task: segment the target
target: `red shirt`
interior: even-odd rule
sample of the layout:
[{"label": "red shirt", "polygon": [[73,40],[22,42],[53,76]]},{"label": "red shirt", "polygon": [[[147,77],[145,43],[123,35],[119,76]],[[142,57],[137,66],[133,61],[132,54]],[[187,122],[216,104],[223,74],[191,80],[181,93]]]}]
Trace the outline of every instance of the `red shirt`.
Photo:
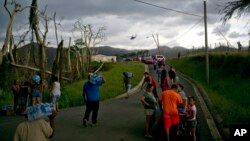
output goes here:
[{"label": "red shirt", "polygon": [[145,76],[144,82],[148,82],[148,83],[152,84],[152,87],[153,85],[156,89],[156,81],[150,76],[146,77]]}]

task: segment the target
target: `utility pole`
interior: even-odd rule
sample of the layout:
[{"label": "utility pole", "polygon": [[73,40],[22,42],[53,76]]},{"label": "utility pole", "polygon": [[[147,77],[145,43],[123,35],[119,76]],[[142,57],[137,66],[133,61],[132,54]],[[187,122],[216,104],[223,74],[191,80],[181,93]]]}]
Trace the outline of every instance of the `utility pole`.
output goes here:
[{"label": "utility pole", "polygon": [[206,65],[206,80],[208,84],[209,82],[209,58],[208,49],[209,51],[208,47],[208,43],[207,28],[207,18],[206,5],[206,1],[204,1],[204,23],[205,27],[204,25],[205,29],[205,51]]},{"label": "utility pole", "polygon": [[159,41],[158,34],[156,34],[156,39],[153,33],[152,36],[156,44],[158,50],[158,54],[160,54]]}]

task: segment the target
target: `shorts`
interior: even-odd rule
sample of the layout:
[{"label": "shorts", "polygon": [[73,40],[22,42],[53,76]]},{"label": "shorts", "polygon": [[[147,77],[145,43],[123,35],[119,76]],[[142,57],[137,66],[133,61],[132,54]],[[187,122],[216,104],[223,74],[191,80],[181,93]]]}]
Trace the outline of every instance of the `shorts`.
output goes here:
[{"label": "shorts", "polygon": [[127,84],[125,87],[127,93],[131,88],[131,84]]},{"label": "shorts", "polygon": [[167,117],[163,117],[164,123],[164,127],[165,129],[169,129],[173,126],[179,124],[180,120],[179,115],[174,115]]},{"label": "shorts", "polygon": [[149,116],[154,114],[155,110],[153,109],[145,109],[144,111],[145,115],[148,115]]},{"label": "shorts", "polygon": [[32,93],[32,97],[42,97],[42,95],[41,91],[37,90],[33,90]]},{"label": "shorts", "polygon": [[184,107],[178,107],[178,112],[183,114],[186,113],[186,108]]},{"label": "shorts", "polygon": [[191,121],[187,121],[187,126],[193,128],[197,126],[197,120],[193,120]]},{"label": "shorts", "polygon": [[59,101],[60,97],[59,95],[56,95],[51,97],[52,103],[55,103]]}]

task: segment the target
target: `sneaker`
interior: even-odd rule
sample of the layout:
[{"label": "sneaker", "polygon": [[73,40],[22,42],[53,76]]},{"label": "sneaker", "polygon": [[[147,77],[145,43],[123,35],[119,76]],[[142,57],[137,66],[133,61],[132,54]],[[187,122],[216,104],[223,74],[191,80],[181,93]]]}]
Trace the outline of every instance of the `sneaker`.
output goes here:
[{"label": "sneaker", "polygon": [[153,136],[149,134],[146,134],[145,137],[151,139],[153,138]]},{"label": "sneaker", "polygon": [[87,127],[87,120],[85,119],[83,119],[83,126],[86,127]]}]

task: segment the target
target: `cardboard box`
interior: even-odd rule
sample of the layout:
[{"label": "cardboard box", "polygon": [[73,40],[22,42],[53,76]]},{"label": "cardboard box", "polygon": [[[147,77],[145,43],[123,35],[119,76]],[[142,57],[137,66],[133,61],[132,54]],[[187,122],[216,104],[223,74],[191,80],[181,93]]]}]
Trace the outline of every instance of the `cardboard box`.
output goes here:
[{"label": "cardboard box", "polygon": [[0,114],[3,116],[11,116],[15,115],[15,112],[12,110],[1,110]]}]

